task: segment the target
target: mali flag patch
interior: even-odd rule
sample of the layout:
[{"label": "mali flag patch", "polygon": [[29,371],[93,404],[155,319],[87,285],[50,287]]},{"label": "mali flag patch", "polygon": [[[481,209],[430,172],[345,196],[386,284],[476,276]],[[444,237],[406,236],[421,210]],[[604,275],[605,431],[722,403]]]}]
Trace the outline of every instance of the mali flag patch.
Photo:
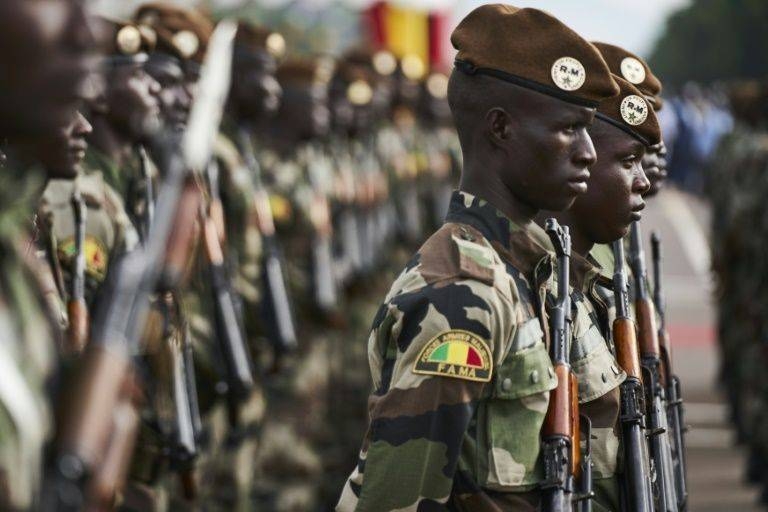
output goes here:
[{"label": "mali flag patch", "polygon": [[491,378],[493,363],[488,345],[478,336],[470,332],[462,330],[449,330],[439,334],[427,343],[420,353],[413,367],[413,372],[419,374],[436,375],[480,382],[488,382]]}]

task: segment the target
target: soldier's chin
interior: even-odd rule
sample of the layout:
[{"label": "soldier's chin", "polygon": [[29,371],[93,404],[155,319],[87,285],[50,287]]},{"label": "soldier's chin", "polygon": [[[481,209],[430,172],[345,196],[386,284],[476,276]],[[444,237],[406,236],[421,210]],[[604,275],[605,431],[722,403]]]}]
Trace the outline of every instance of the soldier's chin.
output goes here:
[{"label": "soldier's chin", "polygon": [[144,117],[136,119],[132,126],[132,130],[136,136],[137,139],[144,140],[151,138],[159,132],[162,127],[162,122],[159,116],[144,116]]}]

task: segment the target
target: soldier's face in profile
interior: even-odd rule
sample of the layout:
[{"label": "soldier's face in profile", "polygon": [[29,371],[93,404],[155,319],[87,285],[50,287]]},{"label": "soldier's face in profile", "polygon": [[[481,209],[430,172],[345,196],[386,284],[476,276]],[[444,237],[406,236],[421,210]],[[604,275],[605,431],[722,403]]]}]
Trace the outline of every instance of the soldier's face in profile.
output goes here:
[{"label": "soldier's face in profile", "polygon": [[149,74],[161,86],[158,96],[161,115],[166,126],[175,130],[182,130],[186,125],[192,102],[192,93],[190,82],[181,62],[171,56],[155,55],[151,56],[145,68]]},{"label": "soldier's face in profile", "polygon": [[652,197],[656,195],[662,187],[667,175],[667,162],[666,158],[667,152],[666,146],[662,142],[649,148],[642,162],[643,168],[650,182],[649,190],[646,192],[645,197]]},{"label": "soldier's face in profile", "polygon": [[161,85],[147,72],[141,63],[118,66],[110,72],[107,82],[106,101],[110,118],[114,124],[120,127],[132,140],[143,141],[154,134],[161,126],[159,97],[161,90]]},{"label": "soldier's face in profile", "polygon": [[88,69],[91,62],[90,53],[95,50],[96,37],[91,24],[87,19],[82,0],[3,0],[0,4],[0,73],[3,78],[0,84],[0,131],[3,135],[23,137],[35,136],[68,122],[86,91],[85,85]]},{"label": "soldier's face in profile", "polygon": [[507,114],[506,124],[509,134],[499,147],[510,164],[509,171],[501,176],[509,191],[523,203],[537,210],[563,211],[572,205],[575,199],[586,192],[590,166],[595,162],[596,154],[588,130],[594,117],[594,109],[573,105],[545,95],[530,91],[522,91],[524,101],[519,101],[513,114]]},{"label": "soldier's face in profile", "polygon": [[257,121],[262,118],[274,115],[279,109],[283,91],[275,76],[277,65],[275,59],[266,52],[254,52],[246,59],[235,59],[233,73],[232,96],[240,111],[239,115],[248,120]]},{"label": "soldier's face in profile", "polygon": [[645,206],[642,196],[648,189],[649,183],[641,164],[645,151],[645,146],[635,138],[601,120],[596,120],[590,131],[597,153],[597,160],[592,166],[587,192],[576,200],[570,210],[572,222],[592,243],[608,243],[623,237],[628,233],[631,223],[641,219],[640,212]]},{"label": "soldier's face in profile", "polygon": [[93,131],[91,125],[80,112],[75,112],[67,124],[54,128],[51,132],[40,138],[36,153],[51,178],[74,178],[80,170],[88,145],[85,138]]}]

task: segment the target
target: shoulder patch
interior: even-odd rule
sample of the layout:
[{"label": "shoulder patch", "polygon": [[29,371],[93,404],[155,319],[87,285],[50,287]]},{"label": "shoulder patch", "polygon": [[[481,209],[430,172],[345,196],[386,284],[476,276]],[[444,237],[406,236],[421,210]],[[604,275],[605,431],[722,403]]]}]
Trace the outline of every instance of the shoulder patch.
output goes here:
[{"label": "shoulder patch", "polygon": [[439,334],[429,341],[421,351],[413,367],[413,372],[419,374],[436,375],[480,382],[489,382],[491,378],[493,363],[490,351],[486,342],[476,335],[470,332],[462,330],[449,330]]},{"label": "shoulder patch", "polygon": [[[108,260],[107,251],[102,242],[96,238],[90,235],[86,235],[84,247],[86,268],[86,272],[94,278],[99,281],[103,280],[106,274]],[[58,255],[60,260],[66,264],[69,265],[76,252],[75,237],[69,237],[58,244]]]}]

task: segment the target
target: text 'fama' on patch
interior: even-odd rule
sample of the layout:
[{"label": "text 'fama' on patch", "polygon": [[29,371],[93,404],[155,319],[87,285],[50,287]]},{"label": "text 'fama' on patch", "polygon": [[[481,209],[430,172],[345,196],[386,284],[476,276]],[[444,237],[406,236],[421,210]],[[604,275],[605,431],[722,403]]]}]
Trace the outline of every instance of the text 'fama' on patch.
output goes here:
[{"label": "text 'fama' on patch", "polygon": [[413,367],[413,372],[419,374],[436,375],[480,382],[488,382],[491,378],[493,363],[490,351],[486,342],[476,335],[470,332],[462,330],[449,330],[441,333],[430,340],[421,351]]}]

